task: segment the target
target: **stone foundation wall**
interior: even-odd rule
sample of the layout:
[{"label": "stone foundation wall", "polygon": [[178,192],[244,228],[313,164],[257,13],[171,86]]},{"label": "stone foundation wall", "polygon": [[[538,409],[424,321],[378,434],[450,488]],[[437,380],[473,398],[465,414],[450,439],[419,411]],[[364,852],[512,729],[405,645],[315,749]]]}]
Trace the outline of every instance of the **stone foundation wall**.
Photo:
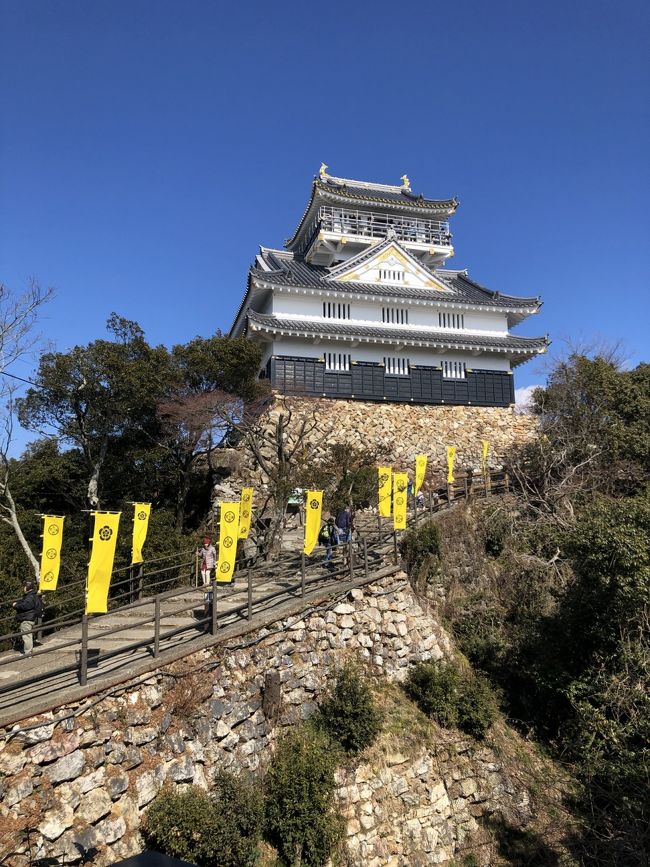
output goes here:
[{"label": "stone foundation wall", "polygon": [[[469,467],[479,470],[481,463],[482,439],[490,442],[489,463],[490,467],[500,467],[509,449],[534,437],[537,431],[537,421],[532,415],[518,414],[513,407],[423,406],[417,405],[303,398],[276,398],[267,411],[268,429],[272,430],[280,414],[292,413],[290,431],[297,432],[304,420],[316,419],[316,426],[305,438],[309,460],[317,460],[329,443],[348,443],[353,447],[370,449],[382,460],[396,468],[408,469],[414,466],[415,454],[426,454],[429,459],[429,481],[441,484],[446,476],[446,447],[453,445],[457,447],[456,466],[458,470]],[[244,445],[238,464],[228,466],[237,475],[242,474],[250,476],[250,469],[255,466],[255,460]],[[269,458],[273,458],[270,440],[266,450]]]},{"label": "stone foundation wall", "polygon": [[[12,867],[27,865],[31,858],[65,858],[65,864],[86,859],[103,866],[141,850],[140,824],[143,813],[164,784],[209,786],[214,770],[223,768],[256,776],[269,760],[275,740],[285,728],[311,716],[330,672],[351,655],[364,661],[382,685],[403,681],[408,667],[418,660],[435,659],[451,654],[450,642],[426,603],[415,596],[403,572],[378,581],[302,614],[209,650],[200,651],[171,666],[76,706],[65,706],[0,733],[0,861]],[[465,741],[461,749],[421,743],[410,757],[396,752],[339,773],[338,796],[347,819],[350,865],[440,863],[449,860],[483,813],[499,808],[512,813],[528,796],[509,781],[491,750]],[[416,852],[429,853],[427,861],[413,861]],[[33,829],[26,841],[25,828]]]}]

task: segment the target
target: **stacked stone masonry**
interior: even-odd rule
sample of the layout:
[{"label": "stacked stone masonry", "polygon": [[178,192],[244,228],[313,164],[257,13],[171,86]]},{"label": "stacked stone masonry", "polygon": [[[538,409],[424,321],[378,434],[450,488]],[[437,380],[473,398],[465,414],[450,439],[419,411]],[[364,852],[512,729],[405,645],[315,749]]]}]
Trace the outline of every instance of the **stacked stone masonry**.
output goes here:
[{"label": "stacked stone masonry", "polygon": [[[409,469],[414,465],[415,454],[426,454],[429,459],[429,483],[442,484],[446,473],[446,447],[457,447],[456,469],[479,468],[481,464],[482,440],[490,442],[489,463],[492,468],[500,467],[509,450],[530,440],[537,432],[537,419],[529,414],[520,414],[512,407],[423,406],[403,404],[300,398],[276,398],[265,414],[269,430],[273,430],[280,414],[291,415],[289,431],[294,433],[300,429],[304,420],[316,419],[316,425],[307,436],[305,443],[311,460],[318,460],[331,443],[346,443],[353,447],[371,450],[378,459],[398,468]],[[255,466],[255,459],[245,448],[241,467]],[[266,457],[273,458],[270,437]]]},{"label": "stacked stone masonry", "polygon": [[[207,786],[218,767],[255,776],[264,771],[275,741],[285,728],[313,715],[330,671],[351,656],[365,661],[371,671],[388,681],[401,682],[411,664],[451,654],[450,642],[426,604],[415,595],[403,573],[397,573],[304,613],[197,654],[79,705],[63,707],[3,731],[0,752],[0,861],[10,867],[21,867],[36,858],[56,858],[71,863],[87,858],[100,867],[142,850],[139,829],[143,813],[164,784]],[[468,741],[453,746],[421,747],[416,755],[388,754],[380,766],[365,764],[339,772],[338,799],[347,821],[350,865],[407,865],[444,863],[452,859],[481,815],[499,809],[513,815],[527,812],[527,794],[510,781],[492,751]],[[270,675],[280,679],[279,702],[270,701]]]}]

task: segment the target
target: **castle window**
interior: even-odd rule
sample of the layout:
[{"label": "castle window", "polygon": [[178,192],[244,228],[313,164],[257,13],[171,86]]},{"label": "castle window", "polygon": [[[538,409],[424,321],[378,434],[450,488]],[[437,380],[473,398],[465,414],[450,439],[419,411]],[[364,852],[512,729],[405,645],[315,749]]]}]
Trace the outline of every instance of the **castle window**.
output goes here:
[{"label": "castle window", "polygon": [[439,312],[439,328],[460,329],[464,329],[464,314],[446,313]]},{"label": "castle window", "polygon": [[345,353],[327,352],[325,355],[325,359],[326,371],[346,372],[350,370],[351,356]]},{"label": "castle window", "polygon": [[408,376],[409,374],[409,359],[402,357],[384,357],[385,374]]},{"label": "castle window", "polygon": [[392,307],[382,307],[382,320],[384,323],[399,324],[408,324],[408,310],[404,308]]},{"label": "castle window", "polygon": [[397,283],[404,283],[404,272],[401,268],[380,268],[379,273],[379,278],[380,282]]},{"label": "castle window", "polygon": [[454,361],[448,361],[446,360],[442,362],[443,374],[444,378],[462,379],[466,378],[466,366],[464,362]]},{"label": "castle window", "polygon": [[331,302],[325,301],[323,303],[323,318],[350,319],[350,303]]}]

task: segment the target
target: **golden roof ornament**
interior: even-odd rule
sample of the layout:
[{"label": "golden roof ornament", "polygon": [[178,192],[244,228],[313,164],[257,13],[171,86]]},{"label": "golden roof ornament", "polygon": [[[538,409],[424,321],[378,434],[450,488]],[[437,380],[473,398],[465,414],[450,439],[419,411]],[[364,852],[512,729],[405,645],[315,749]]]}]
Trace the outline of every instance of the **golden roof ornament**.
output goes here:
[{"label": "golden roof ornament", "polygon": [[321,180],[325,180],[328,176],[326,171],[328,167],[324,162],[321,165],[319,172],[319,176]]},{"label": "golden roof ornament", "polygon": [[402,181],[402,189],[405,191],[411,192],[410,180],[409,179],[407,175],[405,174],[400,178]]}]

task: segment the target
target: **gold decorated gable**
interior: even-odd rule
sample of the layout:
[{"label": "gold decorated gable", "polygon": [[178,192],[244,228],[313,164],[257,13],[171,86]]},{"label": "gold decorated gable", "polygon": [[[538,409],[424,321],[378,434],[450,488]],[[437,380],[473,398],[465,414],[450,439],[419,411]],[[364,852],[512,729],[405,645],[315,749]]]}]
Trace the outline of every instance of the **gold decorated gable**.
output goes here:
[{"label": "gold decorated gable", "polygon": [[[368,276],[373,272],[377,270],[386,263],[396,263],[404,269],[404,278],[403,285],[415,288],[427,288],[438,291],[452,292],[448,286],[438,279],[427,269],[395,243],[391,243],[373,256],[372,255],[357,264],[352,259],[349,269],[338,272],[335,279],[339,282],[360,282],[364,283],[381,282],[379,274],[373,277]],[[366,251],[361,256],[367,256]]]}]

